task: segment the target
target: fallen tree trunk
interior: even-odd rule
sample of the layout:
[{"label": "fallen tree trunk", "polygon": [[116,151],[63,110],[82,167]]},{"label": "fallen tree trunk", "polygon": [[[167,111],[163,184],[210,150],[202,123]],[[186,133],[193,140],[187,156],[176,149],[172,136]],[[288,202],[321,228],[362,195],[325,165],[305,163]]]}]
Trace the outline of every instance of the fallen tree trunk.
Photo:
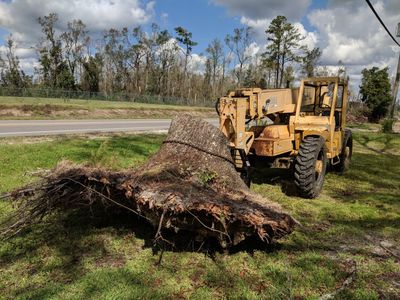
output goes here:
[{"label": "fallen tree trunk", "polygon": [[90,206],[97,202],[129,210],[147,220],[154,228],[156,232],[155,239],[162,239],[163,230],[172,230],[178,235],[182,232],[189,232],[196,241],[215,239],[224,248],[235,245],[249,238],[255,238],[263,242],[268,243],[291,232],[297,222],[289,215],[281,210],[278,204],[272,202],[250,191],[235,170],[225,136],[216,128],[207,122],[189,115],[180,115],[173,120],[168,134],[160,150],[141,167],[133,171],[115,172],[83,166],[76,166],[67,162],[62,162],[38,184],[14,191],[10,196],[20,204],[15,214],[1,230],[2,237],[9,237],[54,212]]}]

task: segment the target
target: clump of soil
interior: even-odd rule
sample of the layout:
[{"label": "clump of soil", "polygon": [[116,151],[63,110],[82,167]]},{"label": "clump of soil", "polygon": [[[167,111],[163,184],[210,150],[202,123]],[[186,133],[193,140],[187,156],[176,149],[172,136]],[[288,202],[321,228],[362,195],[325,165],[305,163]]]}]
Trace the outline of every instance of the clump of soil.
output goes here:
[{"label": "clump of soil", "polygon": [[44,216],[58,212],[90,206],[100,203],[110,209],[125,209],[141,217],[153,226],[156,240],[164,240],[163,235],[164,231],[173,232],[177,236],[190,233],[196,241],[216,240],[221,247],[225,248],[236,245],[248,239],[266,243],[290,233],[297,223],[291,216],[281,210],[278,204],[272,202],[250,191],[235,170],[225,136],[216,128],[207,122],[189,115],[180,115],[173,120],[167,137],[158,153],[151,157],[146,164],[135,170],[115,172],[84,166],[77,166],[67,162],[62,162],[47,176],[37,184],[14,191],[11,196],[19,206],[15,213],[0,232],[3,237],[10,237],[32,224],[40,221]]}]

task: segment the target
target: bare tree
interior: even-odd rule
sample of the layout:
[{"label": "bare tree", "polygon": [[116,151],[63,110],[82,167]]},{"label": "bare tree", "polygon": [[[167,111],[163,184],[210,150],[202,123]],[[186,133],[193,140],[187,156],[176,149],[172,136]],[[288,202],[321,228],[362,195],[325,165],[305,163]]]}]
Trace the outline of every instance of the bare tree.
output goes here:
[{"label": "bare tree", "polygon": [[206,51],[208,55],[208,61],[210,65],[211,72],[212,94],[214,97],[217,84],[217,72],[218,72],[222,69],[222,65],[224,56],[222,44],[220,40],[219,39],[215,39],[207,46]]},{"label": "bare tree", "polygon": [[71,73],[77,78],[77,81],[79,81],[80,74],[80,70],[77,70],[77,68],[81,69],[80,68],[86,49],[90,42],[90,38],[86,29],[86,25],[80,20],[74,20],[68,23],[68,30],[61,34],[61,38],[63,42],[64,57],[67,63]]},{"label": "bare tree", "polygon": [[21,69],[19,59],[16,53],[16,45],[10,34],[6,41],[5,59],[3,59],[0,52],[0,84],[4,86],[19,89],[26,86],[29,82],[31,80],[30,77],[26,76],[23,70]]},{"label": "bare tree", "polygon": [[61,81],[61,72],[63,71],[62,44],[60,37],[56,34],[55,27],[58,20],[58,15],[55,13],[51,13],[48,15],[43,17],[39,17],[38,21],[41,27],[44,36],[41,40],[37,49],[39,53],[39,62],[41,66],[40,71],[43,77],[43,80],[45,84],[52,87],[56,87],[63,86],[63,83],[59,81]]},{"label": "bare tree", "polygon": [[252,28],[247,26],[246,27],[238,28],[234,29],[233,35],[228,34],[225,38],[225,42],[228,47],[235,56],[238,64],[238,67],[234,69],[236,77],[237,77],[238,85],[241,86],[243,81],[243,69],[245,64],[249,61],[250,57],[248,51],[247,51],[252,41]]}]

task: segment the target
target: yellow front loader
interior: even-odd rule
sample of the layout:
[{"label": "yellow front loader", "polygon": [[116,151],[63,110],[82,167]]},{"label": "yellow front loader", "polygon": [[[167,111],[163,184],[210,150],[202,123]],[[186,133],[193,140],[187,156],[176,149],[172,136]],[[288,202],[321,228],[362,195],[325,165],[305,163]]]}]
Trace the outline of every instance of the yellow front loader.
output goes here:
[{"label": "yellow front loader", "polygon": [[232,155],[237,169],[241,174],[246,183],[250,184],[250,168],[257,168],[257,157],[264,157],[269,161],[271,167],[293,169],[295,183],[303,197],[312,198],[317,197],[321,191],[328,164],[336,171],[343,172],[348,168],[352,153],[352,135],[350,129],[345,129],[346,121],[346,111],[348,99],[348,82],[337,77],[316,77],[302,80],[299,88],[293,89],[266,89],[252,88],[238,89],[219,99],[216,105],[220,120],[220,129],[229,140]]}]

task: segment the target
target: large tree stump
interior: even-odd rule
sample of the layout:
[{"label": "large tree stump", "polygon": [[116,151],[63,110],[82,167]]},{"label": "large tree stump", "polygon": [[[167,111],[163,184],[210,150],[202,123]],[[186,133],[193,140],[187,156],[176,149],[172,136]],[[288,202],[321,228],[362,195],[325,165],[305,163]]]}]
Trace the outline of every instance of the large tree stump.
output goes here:
[{"label": "large tree stump", "polygon": [[12,220],[2,231],[3,236],[10,236],[52,212],[74,208],[100,202],[114,205],[131,211],[147,220],[155,229],[157,239],[161,238],[164,230],[173,230],[177,235],[190,233],[198,241],[214,239],[223,247],[233,246],[249,238],[255,238],[268,244],[275,238],[279,238],[291,232],[297,222],[289,215],[281,210],[278,204],[272,202],[250,191],[236,171],[228,148],[227,139],[218,129],[207,122],[189,115],[180,115],[173,120],[168,134],[160,150],[143,165],[134,171],[114,172],[82,166],[75,166],[69,163],[60,163],[53,172],[36,185],[15,191],[11,196],[15,199],[21,199],[19,208]]}]

